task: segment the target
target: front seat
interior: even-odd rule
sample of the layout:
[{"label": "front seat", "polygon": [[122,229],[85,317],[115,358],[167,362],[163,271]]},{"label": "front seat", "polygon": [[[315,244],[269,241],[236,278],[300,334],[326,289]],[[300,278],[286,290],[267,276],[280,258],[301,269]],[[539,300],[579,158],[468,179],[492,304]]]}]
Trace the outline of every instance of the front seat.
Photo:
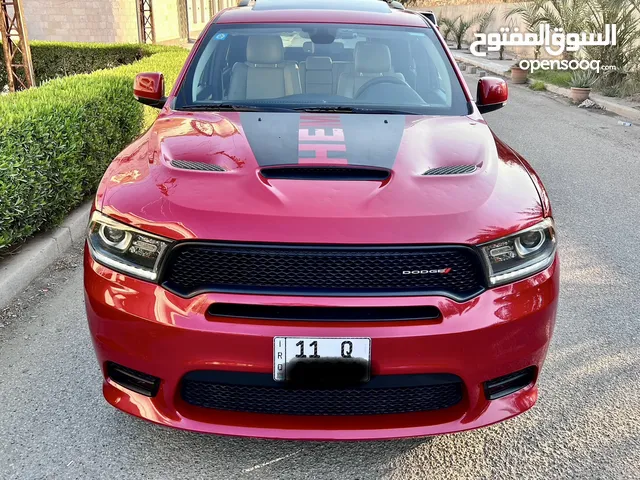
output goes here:
[{"label": "front seat", "polygon": [[373,78],[384,76],[394,76],[404,80],[403,74],[393,72],[390,52],[388,46],[382,44],[360,42],[356,44],[354,57],[355,71],[343,73],[339,76],[337,94],[346,97],[353,98],[359,88]]},{"label": "front seat", "polygon": [[275,98],[302,93],[300,78],[297,63],[284,62],[284,49],[281,37],[277,36],[253,36],[248,38],[246,52],[246,62],[239,62],[234,65],[232,71],[228,96],[228,100],[263,99]]}]

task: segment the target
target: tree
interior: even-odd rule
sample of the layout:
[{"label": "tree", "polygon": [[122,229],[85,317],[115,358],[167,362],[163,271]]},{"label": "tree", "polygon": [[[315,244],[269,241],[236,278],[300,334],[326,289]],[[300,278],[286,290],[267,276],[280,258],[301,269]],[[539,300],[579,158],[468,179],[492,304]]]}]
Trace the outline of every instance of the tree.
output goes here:
[{"label": "tree", "polygon": [[636,10],[636,6],[629,0],[588,0],[587,5],[591,14],[587,22],[586,28],[592,32],[603,32],[607,24],[616,25],[617,40],[616,45],[597,46],[584,46],[587,57],[600,61],[603,66],[614,66],[615,70],[608,71],[599,82],[601,86],[608,86],[620,84],[630,72],[640,64],[640,26],[640,17]]},{"label": "tree", "polygon": [[[503,18],[506,20],[513,19],[513,17],[519,17],[525,26],[527,32],[532,33],[537,31],[544,18],[542,11],[543,6],[547,0],[533,0],[535,1],[519,4],[507,11]],[[540,55],[541,46],[536,46],[534,49],[534,58],[538,59]]]},{"label": "tree", "polygon": [[495,16],[495,7],[494,7],[487,11],[486,11],[478,16],[478,24],[477,33],[484,33],[490,24],[493,20]]},{"label": "tree", "polygon": [[[552,28],[562,28],[565,33],[578,33],[584,31],[589,17],[589,9],[586,0],[550,0],[544,2],[541,8],[541,21],[549,23]],[[567,59],[573,58],[572,52],[565,51],[563,56]]]},{"label": "tree", "polygon": [[478,22],[480,16],[477,15],[468,20],[463,19],[462,15],[460,15],[453,20],[445,18],[442,18],[439,23],[447,28],[446,35],[444,31],[445,38],[452,34],[457,49],[462,49],[462,44],[469,30],[474,25]]}]

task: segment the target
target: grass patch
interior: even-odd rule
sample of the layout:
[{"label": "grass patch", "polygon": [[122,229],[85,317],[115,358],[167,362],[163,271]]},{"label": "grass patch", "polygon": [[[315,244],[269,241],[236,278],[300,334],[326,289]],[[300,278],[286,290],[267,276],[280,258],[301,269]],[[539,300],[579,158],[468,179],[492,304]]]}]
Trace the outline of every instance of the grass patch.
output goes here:
[{"label": "grass patch", "polygon": [[530,89],[536,91],[542,91],[546,90],[545,82],[537,80],[534,80],[529,86]]},{"label": "grass patch", "polygon": [[528,74],[530,78],[541,81],[545,83],[549,83],[560,87],[569,88],[571,83],[572,75],[572,71],[542,70],[538,70],[533,73]]}]

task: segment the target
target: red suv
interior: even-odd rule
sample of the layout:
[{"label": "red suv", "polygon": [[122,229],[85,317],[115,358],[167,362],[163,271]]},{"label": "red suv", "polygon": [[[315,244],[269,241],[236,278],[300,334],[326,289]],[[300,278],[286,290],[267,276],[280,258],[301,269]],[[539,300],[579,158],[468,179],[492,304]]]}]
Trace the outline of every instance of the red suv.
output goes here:
[{"label": "red suv", "polygon": [[89,229],[85,257],[85,290],[88,321],[104,379],[103,394],[114,407],[159,424],[201,432],[290,439],[372,439],[440,434],[485,426],[514,416],[534,406],[538,393],[536,384],[554,328],[559,282],[556,237],[547,193],[529,164],[492,134],[481,114],[501,107],[507,101],[507,85],[500,79],[482,78],[474,101],[440,34],[420,14],[394,9],[379,0],[260,1],[220,12],[199,38],[175,86],[165,98],[163,76],[158,73],[139,74],[133,89],[139,101],[162,109],[155,124],[111,163],[99,187]]}]

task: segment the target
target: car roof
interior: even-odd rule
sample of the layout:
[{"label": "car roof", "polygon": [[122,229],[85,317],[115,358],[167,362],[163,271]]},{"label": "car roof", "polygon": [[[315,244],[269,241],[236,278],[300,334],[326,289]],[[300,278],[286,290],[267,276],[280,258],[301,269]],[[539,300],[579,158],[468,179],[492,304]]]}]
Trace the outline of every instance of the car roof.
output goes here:
[{"label": "car roof", "polygon": [[223,11],[214,21],[221,24],[262,23],[341,23],[423,27],[429,27],[422,17],[406,10],[392,8],[382,0],[258,0],[246,6],[231,8]]}]

